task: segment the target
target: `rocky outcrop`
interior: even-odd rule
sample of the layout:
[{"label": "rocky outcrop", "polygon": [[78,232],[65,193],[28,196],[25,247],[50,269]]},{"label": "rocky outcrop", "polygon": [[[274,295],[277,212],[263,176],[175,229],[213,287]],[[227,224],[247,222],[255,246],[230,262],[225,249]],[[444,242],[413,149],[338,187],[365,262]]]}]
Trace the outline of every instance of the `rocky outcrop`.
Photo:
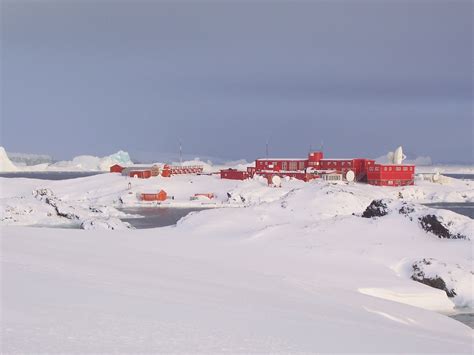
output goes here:
[{"label": "rocky outcrop", "polygon": [[44,202],[54,208],[55,212],[56,212],[57,216],[66,218],[70,220],[79,220],[80,218],[74,211],[74,207],[64,205],[60,199],[55,196],[51,189],[43,188],[39,189],[33,191],[33,196],[37,199]]},{"label": "rocky outcrop", "polygon": [[[373,200],[360,217],[369,218],[373,218],[382,217],[391,214],[398,214],[412,221],[417,221],[419,226],[425,231],[443,239],[460,239],[471,240],[468,236],[463,234],[467,229],[469,222],[466,221],[467,217],[461,216],[456,216],[456,214],[446,211],[432,209],[424,206],[397,200],[384,199]],[[454,218],[446,220],[448,216]],[[463,233],[459,232],[460,229]]]},{"label": "rocky outcrop", "polygon": [[83,229],[96,229],[119,230],[134,228],[129,223],[123,222],[118,218],[111,216],[112,208],[108,206],[72,206],[67,204],[55,195],[52,190],[45,188],[33,190],[33,195],[37,200],[42,201],[53,208],[57,216],[70,220],[78,224]]},{"label": "rocky outcrop", "polygon": [[432,214],[428,214],[418,218],[421,226],[424,230],[433,234],[440,238],[451,239],[468,239],[467,236],[463,235],[459,233],[453,233],[444,225],[442,220],[436,216]]},{"label": "rocky outcrop", "polygon": [[435,259],[422,259],[421,261],[417,261],[412,265],[413,273],[411,277],[412,280],[417,281],[424,284],[429,286],[435,288],[445,291],[448,297],[452,297],[456,296],[456,291],[452,288],[447,288],[446,283],[439,275],[429,276],[425,274],[424,269],[427,266],[432,265],[432,261]]},{"label": "rocky outcrop", "polygon": [[472,287],[474,280],[474,273],[471,266],[467,264],[463,266],[457,264],[445,262],[434,258],[424,258],[422,259],[409,261],[408,268],[409,272],[407,276],[413,280],[434,288],[439,289],[445,292],[447,296],[454,303],[456,307],[462,308],[467,307],[472,308],[474,304],[474,291]]},{"label": "rocky outcrop", "polygon": [[106,219],[96,218],[92,218],[84,220],[81,224],[81,228],[87,230],[94,230],[99,229],[104,230],[115,230],[134,229],[130,224],[126,222],[122,222],[120,219],[111,217]]},{"label": "rocky outcrop", "polygon": [[390,212],[389,211],[387,204],[382,200],[373,200],[371,203],[362,214],[362,217],[365,218],[381,217],[386,215]]}]

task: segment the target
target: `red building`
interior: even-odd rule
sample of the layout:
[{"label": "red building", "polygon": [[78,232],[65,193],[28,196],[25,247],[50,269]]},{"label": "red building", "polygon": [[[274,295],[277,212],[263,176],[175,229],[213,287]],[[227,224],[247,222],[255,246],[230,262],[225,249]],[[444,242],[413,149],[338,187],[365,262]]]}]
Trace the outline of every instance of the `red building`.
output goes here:
[{"label": "red building", "polygon": [[220,175],[221,179],[243,180],[247,179],[250,177],[248,172],[246,171],[241,171],[234,169],[229,169],[231,168],[223,170],[220,171]]},{"label": "red building", "polygon": [[255,167],[248,167],[246,171],[238,171],[233,169],[221,170],[221,178],[241,180],[254,176],[255,174],[269,178],[275,175],[282,177],[290,177],[306,181],[318,178],[323,174],[329,174],[331,173],[342,174],[344,178],[349,171],[354,172],[353,179],[359,182],[367,182],[374,185],[389,186],[414,185],[415,165],[386,165],[376,164],[375,160],[363,158],[335,159],[325,159],[322,152],[311,152],[306,159],[297,159],[273,158],[257,159],[255,162]]},{"label": "red building", "polygon": [[257,172],[288,172],[305,171],[308,165],[308,159],[287,159],[268,158],[264,159],[257,159],[255,163],[255,168]]},{"label": "red building", "polygon": [[369,184],[381,186],[397,186],[414,185],[415,167],[414,165],[406,165],[402,164],[398,165],[392,164],[376,164],[375,162],[371,162],[368,166],[367,171],[367,181]]},{"label": "red building", "polygon": [[110,172],[113,173],[122,173],[122,172],[124,169],[125,168],[117,164],[114,165],[110,167]]},{"label": "red building", "polygon": [[323,170],[333,171],[345,175],[349,171],[353,171],[355,176],[355,181],[363,182],[367,181],[367,167],[369,163],[375,163],[375,160],[368,159],[362,158],[357,158],[355,159],[324,159],[320,160],[320,169]]},{"label": "red building", "polygon": [[132,170],[130,171],[129,172],[129,177],[135,178],[139,178],[146,179],[151,177],[152,175],[151,170]]}]

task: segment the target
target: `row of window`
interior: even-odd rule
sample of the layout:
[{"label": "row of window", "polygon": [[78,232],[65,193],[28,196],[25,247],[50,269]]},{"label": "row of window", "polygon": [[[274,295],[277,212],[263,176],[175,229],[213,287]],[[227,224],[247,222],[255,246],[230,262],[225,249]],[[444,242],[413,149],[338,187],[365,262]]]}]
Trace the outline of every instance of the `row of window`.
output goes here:
[{"label": "row of window", "polygon": [[[387,172],[387,171],[391,172],[392,171],[398,171],[396,172],[405,171],[412,171],[415,169],[411,166],[409,167],[405,166],[402,167],[398,166],[397,166],[393,168],[390,165],[389,167],[385,166],[384,168],[383,166],[383,171]],[[371,172],[373,171],[378,172],[380,171],[380,167],[376,166],[377,167],[369,167],[369,169],[367,169]]]},{"label": "row of window", "polygon": [[342,161],[340,162],[334,161],[330,161],[328,162],[322,162],[322,166],[323,165],[327,164],[325,165],[330,166],[332,165],[337,166],[339,162],[342,167],[343,166],[347,166],[346,165],[350,167],[351,165],[352,167],[352,162],[350,161]]}]

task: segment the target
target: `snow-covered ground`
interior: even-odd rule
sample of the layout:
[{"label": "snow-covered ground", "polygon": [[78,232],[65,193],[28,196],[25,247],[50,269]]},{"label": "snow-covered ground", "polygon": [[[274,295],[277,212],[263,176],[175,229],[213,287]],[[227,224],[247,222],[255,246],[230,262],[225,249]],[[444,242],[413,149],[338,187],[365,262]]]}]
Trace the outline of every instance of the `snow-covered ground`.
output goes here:
[{"label": "snow-covered ground", "polygon": [[[473,330],[442,314],[473,307],[472,241],[474,237],[472,219],[449,211],[432,209],[419,205],[426,202],[474,202],[474,182],[449,179],[443,185],[420,180],[416,186],[393,188],[354,184],[284,180],[281,188],[270,188],[262,178],[245,181],[220,180],[217,176],[177,176],[170,178],[132,179],[116,174],[103,174],[74,180],[54,181],[26,179],[0,179],[2,262],[2,351],[6,353],[59,352],[131,353],[144,352],[348,352],[353,353],[412,352],[473,353]],[[136,192],[163,189],[175,198],[167,203],[177,207],[198,207],[211,201],[188,199],[195,193],[214,192],[217,196],[213,207],[241,207],[210,209],[184,217],[176,226],[144,230],[131,230],[119,220],[120,212],[114,207],[139,205]],[[72,222],[83,224],[88,230],[27,227],[31,225],[56,225]]]}]

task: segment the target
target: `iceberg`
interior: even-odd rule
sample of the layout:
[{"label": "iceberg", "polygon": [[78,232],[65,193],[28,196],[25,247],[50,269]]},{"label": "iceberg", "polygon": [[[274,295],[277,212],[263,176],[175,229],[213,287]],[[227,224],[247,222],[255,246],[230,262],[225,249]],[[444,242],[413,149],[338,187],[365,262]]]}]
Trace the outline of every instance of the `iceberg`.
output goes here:
[{"label": "iceberg", "polygon": [[0,146],[0,171],[3,172],[14,172],[20,170],[16,165],[12,163],[12,162],[9,158],[4,148]]}]

